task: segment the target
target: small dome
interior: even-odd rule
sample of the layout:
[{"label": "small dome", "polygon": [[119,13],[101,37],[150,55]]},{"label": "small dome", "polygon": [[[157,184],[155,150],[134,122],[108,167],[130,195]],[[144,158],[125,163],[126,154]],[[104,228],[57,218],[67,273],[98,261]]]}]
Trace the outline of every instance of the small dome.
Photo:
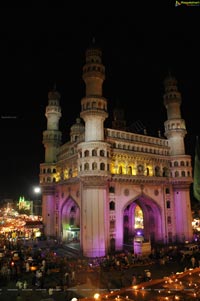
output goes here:
[{"label": "small dome", "polygon": [[85,127],[83,123],[81,122],[81,118],[77,117],[79,118],[76,118],[76,123],[71,126],[71,135],[78,134],[80,134],[84,132]]}]

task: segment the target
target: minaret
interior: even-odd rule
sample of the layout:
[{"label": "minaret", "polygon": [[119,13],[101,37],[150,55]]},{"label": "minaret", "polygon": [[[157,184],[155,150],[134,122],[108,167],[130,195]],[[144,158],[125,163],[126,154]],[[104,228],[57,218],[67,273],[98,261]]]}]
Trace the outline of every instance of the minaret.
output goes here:
[{"label": "minaret", "polygon": [[177,87],[177,80],[173,77],[170,75],[165,79],[164,83],[165,89],[164,100],[164,104],[167,110],[167,119],[164,124],[165,128],[165,135],[167,138],[169,142],[170,151],[170,155],[174,156],[179,155],[184,155],[185,151],[184,138],[187,132],[186,129],[185,122],[181,117],[181,112],[180,108],[182,99],[181,100],[181,95]]},{"label": "minaret", "polygon": [[60,146],[61,142],[61,133],[59,130],[59,120],[61,117],[61,108],[59,103],[60,99],[60,94],[54,89],[54,90],[49,92],[48,95],[48,106],[46,107],[46,111],[45,115],[47,119],[47,130],[43,132],[43,142],[45,149],[45,162],[48,163],[54,163],[56,162],[56,158],[57,148]]},{"label": "minaret", "polygon": [[167,119],[164,124],[165,126],[165,136],[167,137],[170,149],[170,168],[171,178],[175,178],[172,183],[171,199],[173,206],[173,210],[175,218],[175,229],[174,231],[182,242],[185,242],[186,240],[191,241],[192,237],[192,218],[190,196],[190,186],[192,182],[191,156],[185,154],[184,138],[187,132],[186,131],[185,121],[181,117],[181,113],[180,109],[181,103],[181,96],[177,88],[177,82],[175,78],[170,75],[164,81],[165,86],[164,103],[167,110]]},{"label": "minaret", "polygon": [[105,68],[102,64],[101,58],[102,56],[101,50],[97,48],[91,48],[86,51],[86,63],[83,68],[83,73],[82,77],[85,83],[86,87],[86,96],[82,99],[81,104],[82,110],[80,114],[81,118],[85,121],[85,141],[103,141],[104,137],[104,120],[108,117],[107,108],[107,101],[102,95],[102,88],[103,82],[105,78]]},{"label": "minaret", "polygon": [[57,235],[57,230],[55,226],[55,220],[56,220],[54,199],[55,189],[55,184],[54,186],[56,171],[57,151],[61,143],[61,131],[59,131],[59,120],[61,116],[61,110],[59,102],[60,98],[60,94],[54,89],[54,90],[48,93],[48,104],[45,115],[47,119],[47,130],[43,132],[43,142],[45,149],[45,162],[40,165],[40,183],[42,190],[42,212],[44,227],[45,234],[48,236],[52,236]]},{"label": "minaret", "polygon": [[109,165],[110,161],[110,144],[104,141],[104,120],[108,117],[107,106],[107,101],[102,95],[102,88],[105,77],[105,68],[102,63],[102,54],[101,50],[95,47],[93,47],[86,50],[86,63],[83,67],[83,78],[86,88],[86,95],[81,101],[81,111],[80,115],[85,123],[85,141],[78,144],[78,152],[79,156],[78,161],[78,173],[82,183],[82,190],[81,188],[82,198],[81,241],[84,256],[93,257],[105,256],[107,246],[106,245],[108,240],[107,236],[106,221],[108,218],[106,199],[107,180],[110,175]]}]

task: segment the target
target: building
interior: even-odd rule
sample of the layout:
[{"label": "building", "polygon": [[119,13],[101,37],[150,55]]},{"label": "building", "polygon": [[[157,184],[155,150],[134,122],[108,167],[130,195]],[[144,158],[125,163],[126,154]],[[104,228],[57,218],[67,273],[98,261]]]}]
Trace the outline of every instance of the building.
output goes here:
[{"label": "building", "polygon": [[187,133],[185,123],[181,116],[181,95],[178,90],[176,79],[170,75],[165,80],[164,105],[167,111],[167,119],[164,123],[165,132],[163,137],[156,137],[148,136],[145,132],[141,134],[127,131],[122,109],[116,108],[113,113],[114,117],[112,128],[105,128],[104,123],[108,116],[107,101],[103,94],[103,83],[105,79],[105,68],[102,62],[102,51],[98,48],[93,46],[86,50],[86,61],[83,67],[82,77],[85,84],[85,95],[81,100],[81,110],[80,115],[70,129],[70,141],[61,145],[62,134],[59,128],[59,120],[61,116],[60,95],[56,89],[48,93],[48,104],[46,108],[47,128],[43,133],[43,142],[45,150],[45,162],[40,164],[40,183],[42,190],[42,212],[45,234],[67,242],[74,241],[80,241],[80,247],[84,256],[91,257],[98,257],[103,256],[112,251],[122,250],[126,246],[133,245],[135,237],[141,236],[143,242],[158,243],[165,243],[192,241],[192,218],[189,192],[192,179],[191,157],[185,153],[184,137]]}]

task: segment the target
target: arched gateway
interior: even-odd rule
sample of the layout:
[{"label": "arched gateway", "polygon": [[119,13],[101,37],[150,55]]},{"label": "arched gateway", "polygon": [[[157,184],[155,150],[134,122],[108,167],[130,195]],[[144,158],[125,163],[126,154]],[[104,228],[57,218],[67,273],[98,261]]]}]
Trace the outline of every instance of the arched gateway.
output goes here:
[{"label": "arched gateway", "polygon": [[[123,244],[128,245],[132,244],[135,237],[138,236],[142,236],[144,239],[144,241],[149,241],[153,243],[155,241],[162,237],[161,210],[158,204],[154,200],[149,197],[142,194],[134,199],[130,200],[123,209],[123,215],[122,213],[123,223]],[[65,200],[61,208],[61,240],[67,243],[74,242],[80,242],[80,209],[78,205],[75,200],[71,197]],[[115,249],[113,241],[112,241],[110,247],[110,251]]]},{"label": "arched gateway", "polygon": [[[187,132],[185,122],[181,115],[181,106],[182,98],[178,88],[176,79],[169,74],[164,81],[164,87],[163,104],[166,108],[167,118],[164,122],[164,132],[154,136],[149,135],[147,130],[139,131],[134,127],[126,125],[123,109],[117,105],[115,109],[113,119],[109,113],[109,103],[103,94],[103,84],[106,77],[106,71],[103,61],[103,54],[100,48],[93,45],[85,51],[85,63],[82,69],[82,76],[85,86],[85,93],[80,101],[80,116],[70,128],[70,139],[62,144],[62,133],[58,122],[62,116],[62,109],[60,105],[61,94],[54,88],[48,93],[48,102],[45,113],[47,120],[47,125],[43,133],[43,143],[45,150],[45,160],[40,165],[40,183],[42,190],[42,214],[45,234],[67,241],[80,240],[81,248],[84,256],[91,257],[101,257],[111,250],[121,250],[140,230],[145,239],[157,243],[168,243],[189,241],[193,240],[191,207],[190,200],[190,186],[193,181],[192,174],[191,156],[186,154],[184,139]],[[105,127],[106,118],[112,118],[111,127]],[[113,186],[112,191],[108,188]]]},{"label": "arched gateway", "polygon": [[124,244],[129,244],[133,242],[134,237],[139,236],[143,236],[144,240],[153,242],[161,237],[162,237],[161,211],[159,205],[152,199],[145,195],[141,195],[136,198],[128,203],[125,207],[123,212],[123,216]]},{"label": "arched gateway", "polygon": [[65,242],[71,242],[76,241],[77,243],[80,239],[80,209],[76,202],[70,197],[66,199],[61,208],[61,239]]}]

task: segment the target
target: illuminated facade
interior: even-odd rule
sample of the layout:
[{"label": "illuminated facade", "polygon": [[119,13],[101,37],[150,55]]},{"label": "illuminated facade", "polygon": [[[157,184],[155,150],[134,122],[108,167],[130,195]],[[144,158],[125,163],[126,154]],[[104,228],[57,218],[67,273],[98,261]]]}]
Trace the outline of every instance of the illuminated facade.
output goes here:
[{"label": "illuminated facade", "polygon": [[70,140],[61,146],[61,133],[59,129],[59,119],[61,118],[60,95],[55,89],[48,93],[48,104],[46,108],[47,128],[43,133],[43,142],[45,149],[45,162],[40,165],[40,183],[42,190],[42,212],[45,234],[66,241],[78,240],[84,256],[91,257],[103,256],[111,251],[124,249],[126,245],[133,244],[134,237],[140,232],[144,239],[152,243],[162,243],[183,242],[192,239],[192,219],[189,188],[193,180],[192,176],[191,157],[185,154],[184,138],[187,133],[185,123],[181,116],[181,96],[177,88],[177,80],[170,75],[164,82],[165,87],[164,102],[167,112],[167,119],[164,123],[165,130],[164,137],[155,137],[127,131],[122,110],[114,110],[112,128],[104,128],[104,121],[108,118],[107,100],[103,95],[102,89],[105,78],[105,68],[102,62],[102,54],[100,49],[93,47],[86,50],[86,60],[83,70],[82,76],[86,89],[85,95],[81,100],[81,109],[80,116],[70,130]]},{"label": "illuminated facade", "polygon": [[25,200],[24,196],[22,197],[20,196],[18,204],[17,204],[19,212],[23,211],[28,213],[31,214],[32,214],[33,210],[33,201],[31,201]]}]

